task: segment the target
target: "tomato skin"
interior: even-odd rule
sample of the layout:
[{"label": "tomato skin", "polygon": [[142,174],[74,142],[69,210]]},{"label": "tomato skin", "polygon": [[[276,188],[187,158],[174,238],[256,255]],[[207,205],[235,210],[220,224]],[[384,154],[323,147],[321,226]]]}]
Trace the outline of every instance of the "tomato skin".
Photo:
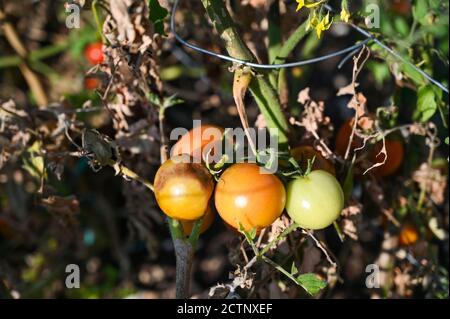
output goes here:
[{"label": "tomato skin", "polygon": [[[381,166],[374,169],[375,176],[381,177],[385,177],[390,176],[397,172],[403,163],[405,153],[403,144],[399,141],[395,140],[386,140],[385,142],[387,157],[385,164]],[[375,146],[371,154],[371,159],[373,163],[381,162],[385,159],[383,154],[378,157],[377,156],[383,147],[383,143],[379,141]]]},{"label": "tomato skin", "polygon": [[85,78],[84,85],[87,90],[93,90],[97,89],[100,85],[101,82],[99,78],[90,76]]},{"label": "tomato skin", "polygon": [[84,52],[85,57],[89,63],[93,65],[97,65],[103,63],[104,61],[103,44],[100,42],[95,42],[97,43],[92,43],[87,46]]},{"label": "tomato skin", "polygon": [[291,150],[291,156],[295,159],[300,162],[300,166],[304,172],[306,171],[308,164],[308,159],[311,160],[315,157],[314,163],[312,169],[313,170],[322,170],[326,171],[335,176],[336,176],[336,171],[334,166],[332,162],[323,157],[320,152],[317,151],[311,146],[306,145],[304,146],[297,147]]},{"label": "tomato skin", "polygon": [[187,154],[191,156],[196,159],[206,161],[207,156],[212,147],[217,143],[221,143],[222,137],[225,130],[221,127],[213,125],[202,125],[192,129],[188,133],[181,137],[173,147],[171,151],[171,156],[174,156],[183,154]]},{"label": "tomato skin", "polygon": [[400,15],[407,16],[411,15],[412,5],[410,1],[411,0],[393,0],[391,6],[391,10]]},{"label": "tomato skin", "polygon": [[412,245],[416,243],[419,237],[418,231],[416,227],[414,225],[410,224],[405,224],[401,229],[400,235],[399,238],[399,243],[404,246],[408,246]]},{"label": "tomato skin", "polygon": [[[335,149],[337,154],[341,156],[345,156],[350,138],[353,130],[354,122],[354,118],[350,118],[342,125],[338,132],[336,136],[336,145]],[[353,150],[362,146],[363,142],[361,138],[354,136],[350,149]]]},{"label": "tomato skin", "polygon": [[344,207],[344,196],[343,191],[339,183],[334,176],[329,173],[322,170],[317,170],[312,172],[305,177],[301,177],[293,180],[288,184],[287,191],[287,196],[286,209],[290,217],[303,228],[315,230],[326,228],[338,219]]},{"label": "tomato skin", "polygon": [[[208,230],[214,221],[215,217],[215,213],[211,206],[208,206],[206,213],[203,217],[203,221],[201,226],[200,229],[200,234],[202,234],[207,230]],[[190,236],[193,228],[196,221],[179,221],[181,222],[184,234],[186,237]]]},{"label": "tomato skin", "polygon": [[172,158],[166,161],[159,169],[155,178],[155,195],[158,205],[165,214],[174,219],[185,221],[192,221],[203,217],[207,210],[214,187],[213,179],[208,170],[201,164],[192,163],[192,158],[187,155],[180,155]]},{"label": "tomato skin", "polygon": [[219,214],[226,224],[237,230],[240,230],[239,223],[247,231],[254,229],[260,230],[272,224],[282,213],[284,209],[286,198],[286,194],[285,189],[281,181],[274,174],[261,174],[259,165],[248,163],[238,163],[227,169],[222,175],[216,187],[215,196],[215,204]]}]

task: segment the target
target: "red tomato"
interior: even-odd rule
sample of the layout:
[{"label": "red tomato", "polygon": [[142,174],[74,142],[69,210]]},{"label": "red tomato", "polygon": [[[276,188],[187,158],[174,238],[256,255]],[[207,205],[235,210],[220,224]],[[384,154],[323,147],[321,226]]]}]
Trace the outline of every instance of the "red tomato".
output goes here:
[{"label": "red tomato", "polygon": [[95,43],[89,44],[86,48],[84,53],[85,57],[89,63],[93,65],[97,65],[103,63],[104,60],[103,45],[100,41]]},{"label": "red tomato", "polygon": [[100,85],[100,79],[96,77],[95,77],[90,76],[85,78],[84,85],[87,90],[93,90],[97,89]]}]

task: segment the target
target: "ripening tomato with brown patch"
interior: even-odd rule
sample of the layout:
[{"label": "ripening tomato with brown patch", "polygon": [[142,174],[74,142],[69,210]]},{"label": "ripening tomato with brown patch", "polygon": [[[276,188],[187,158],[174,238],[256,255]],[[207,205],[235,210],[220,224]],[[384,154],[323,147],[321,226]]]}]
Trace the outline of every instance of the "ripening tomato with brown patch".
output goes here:
[{"label": "ripening tomato with brown patch", "polygon": [[[387,153],[386,161],[383,165],[378,167],[373,170],[374,176],[385,177],[390,176],[394,174],[399,170],[403,163],[404,159],[405,150],[402,142],[397,140],[385,140],[386,153]],[[372,151],[370,156],[373,163],[382,163],[384,160],[386,155],[380,152],[383,148],[383,142],[378,142],[374,147]]]},{"label": "ripening tomato with brown patch", "polygon": [[206,161],[208,155],[211,151],[210,155],[214,155],[214,148],[220,143],[222,143],[222,137],[224,133],[224,128],[218,126],[212,125],[202,125],[194,128],[180,138],[177,142],[173,147],[171,151],[171,155],[174,156],[183,154],[187,154],[191,156],[196,159]]},{"label": "ripening tomato with brown patch", "polygon": [[84,55],[86,59],[89,63],[93,65],[97,65],[103,63],[104,61],[103,43],[99,42],[95,42],[90,44],[85,48]]},{"label": "ripening tomato with brown patch", "polygon": [[172,218],[182,221],[193,221],[203,217],[207,211],[209,203],[214,187],[214,183],[211,174],[202,164],[192,163],[192,158],[186,154],[173,157],[161,165],[157,172],[154,183],[155,195],[158,205],[165,214]]},{"label": "ripening tomato with brown patch", "polygon": [[332,162],[326,159],[319,151],[315,150],[312,146],[306,145],[300,146],[295,148],[291,150],[291,155],[294,159],[298,161],[301,168],[305,172],[308,167],[308,160],[314,160],[313,167],[312,165],[312,170],[322,170],[326,171],[335,176],[336,172],[335,168]]},{"label": "ripening tomato with brown patch", "polygon": [[226,224],[237,230],[240,230],[240,225],[247,231],[256,228],[258,231],[272,224],[282,213],[284,209],[286,200],[286,192],[284,186],[278,177],[273,174],[267,172],[262,168],[255,164],[249,163],[237,163],[226,169],[218,181],[215,192],[215,203],[217,211]]}]

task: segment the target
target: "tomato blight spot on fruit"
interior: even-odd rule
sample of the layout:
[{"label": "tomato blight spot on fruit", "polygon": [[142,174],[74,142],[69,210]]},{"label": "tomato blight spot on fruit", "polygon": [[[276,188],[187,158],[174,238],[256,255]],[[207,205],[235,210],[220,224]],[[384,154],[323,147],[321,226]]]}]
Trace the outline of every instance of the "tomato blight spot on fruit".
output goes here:
[{"label": "tomato blight spot on fruit", "polygon": [[189,163],[192,159],[187,155],[180,155],[166,161],[159,169],[155,178],[155,196],[159,206],[164,213],[170,217],[178,220],[191,221],[196,220],[203,217],[207,210],[214,186],[212,177],[207,169],[202,164]]}]

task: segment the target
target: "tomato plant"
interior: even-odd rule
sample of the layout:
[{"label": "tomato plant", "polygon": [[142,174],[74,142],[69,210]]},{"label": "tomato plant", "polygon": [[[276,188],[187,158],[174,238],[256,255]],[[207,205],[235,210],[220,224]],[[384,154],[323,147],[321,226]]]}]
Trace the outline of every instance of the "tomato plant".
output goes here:
[{"label": "tomato plant", "polygon": [[279,179],[275,175],[267,173],[261,173],[261,168],[255,164],[247,163],[239,163],[233,165],[224,172],[217,184],[215,194],[215,203],[218,213],[225,222],[232,227],[238,230],[240,229],[239,224],[248,231],[254,228],[260,230],[270,225],[282,214],[285,204],[285,188]]},{"label": "tomato plant", "polygon": [[196,220],[204,216],[207,210],[214,186],[212,178],[208,170],[200,164],[190,163],[192,161],[189,155],[180,155],[171,158],[161,165],[155,177],[155,196],[159,206],[164,213],[170,217],[179,220],[191,221]]},{"label": "tomato plant", "polygon": [[311,171],[307,176],[303,176],[293,180],[288,184],[287,193],[286,209],[290,217],[303,228],[312,229],[322,229],[327,227],[337,220],[344,206],[344,196],[342,188],[336,178],[329,173],[321,170]]}]

